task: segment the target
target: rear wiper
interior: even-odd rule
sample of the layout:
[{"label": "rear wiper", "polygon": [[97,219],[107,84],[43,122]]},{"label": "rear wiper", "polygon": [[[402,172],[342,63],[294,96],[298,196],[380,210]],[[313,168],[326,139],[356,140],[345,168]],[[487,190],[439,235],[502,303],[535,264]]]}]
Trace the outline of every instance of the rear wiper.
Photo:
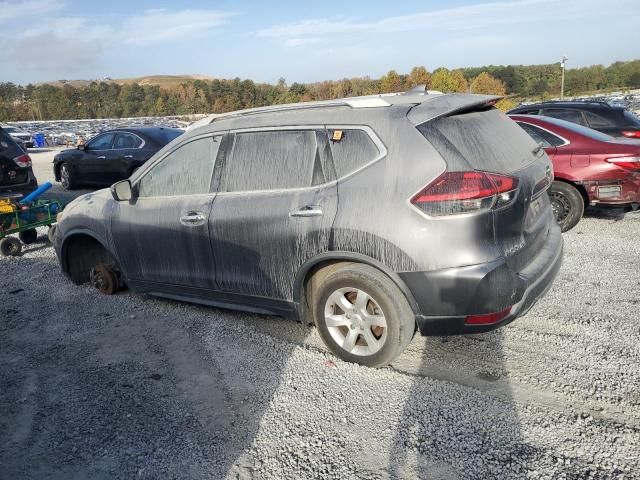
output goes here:
[{"label": "rear wiper", "polygon": [[532,151],[533,154],[537,156],[537,155],[543,148],[543,144],[539,143]]}]

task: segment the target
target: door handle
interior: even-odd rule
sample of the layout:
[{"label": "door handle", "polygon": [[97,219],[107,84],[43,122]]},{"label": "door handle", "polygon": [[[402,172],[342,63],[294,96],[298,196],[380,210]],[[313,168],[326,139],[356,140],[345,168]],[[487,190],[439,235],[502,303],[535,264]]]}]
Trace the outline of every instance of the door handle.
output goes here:
[{"label": "door handle", "polygon": [[125,155],[124,158],[127,159],[132,159],[133,157],[133,155]]},{"label": "door handle", "polygon": [[100,159],[106,159],[106,156],[102,155],[103,156],[98,156],[95,158]]},{"label": "door handle", "polygon": [[188,212],[188,213],[180,217],[180,221],[182,225],[189,226],[198,226],[204,224],[206,220],[206,218],[204,214],[200,212]]},{"label": "door handle", "polygon": [[308,206],[297,210],[290,212],[290,217],[309,217],[322,216],[323,212],[321,208]]}]

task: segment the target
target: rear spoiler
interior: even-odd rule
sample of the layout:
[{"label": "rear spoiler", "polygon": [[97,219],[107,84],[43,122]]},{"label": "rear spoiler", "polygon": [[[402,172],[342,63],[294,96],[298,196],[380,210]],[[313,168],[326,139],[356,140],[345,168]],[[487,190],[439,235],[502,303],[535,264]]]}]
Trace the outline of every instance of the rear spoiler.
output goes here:
[{"label": "rear spoiler", "polygon": [[438,118],[475,110],[492,106],[503,97],[499,96],[471,94],[452,93],[454,94],[436,95],[428,98],[423,102],[415,106],[407,113],[407,117],[415,126]]}]

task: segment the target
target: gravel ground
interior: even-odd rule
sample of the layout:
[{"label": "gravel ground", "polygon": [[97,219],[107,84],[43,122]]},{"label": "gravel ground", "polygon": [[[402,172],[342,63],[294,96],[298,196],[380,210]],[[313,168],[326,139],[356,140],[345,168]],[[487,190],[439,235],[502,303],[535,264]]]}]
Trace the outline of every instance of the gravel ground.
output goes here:
[{"label": "gravel ground", "polygon": [[491,334],[440,339],[416,337],[406,352],[389,368],[375,370],[341,362],[326,351],[314,330],[285,320],[178,303],[126,292],[108,298],[87,286],[73,286],[59,271],[53,250],[44,243],[30,246],[20,258],[0,259],[0,478],[276,478],[420,478],[431,479],[528,478],[535,479],[640,478],[640,295],[640,213],[594,210],[566,236],[565,262],[553,289],[525,317]]}]

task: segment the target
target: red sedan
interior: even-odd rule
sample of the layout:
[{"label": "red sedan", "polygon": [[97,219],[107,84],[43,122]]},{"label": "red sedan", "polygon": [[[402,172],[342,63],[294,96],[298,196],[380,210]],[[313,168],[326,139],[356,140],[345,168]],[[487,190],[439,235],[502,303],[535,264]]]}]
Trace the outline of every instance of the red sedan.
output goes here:
[{"label": "red sedan", "polygon": [[611,205],[637,208],[640,201],[640,141],[634,140],[617,139],[602,133],[577,124],[549,117],[513,114],[509,117],[517,122],[537,143],[541,144],[553,163],[555,178],[552,186],[549,191],[554,212],[563,232],[573,228],[581,218],[585,207],[589,205]]}]

